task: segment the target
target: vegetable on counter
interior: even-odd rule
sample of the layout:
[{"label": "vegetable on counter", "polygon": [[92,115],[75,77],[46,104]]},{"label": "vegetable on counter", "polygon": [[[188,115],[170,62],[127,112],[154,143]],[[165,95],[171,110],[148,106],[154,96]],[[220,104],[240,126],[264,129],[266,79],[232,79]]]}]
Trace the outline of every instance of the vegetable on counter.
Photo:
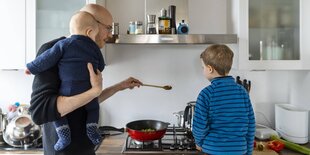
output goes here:
[{"label": "vegetable on counter", "polygon": [[276,135],[271,135],[270,139],[273,140],[277,140],[282,142],[283,144],[284,142],[285,148],[286,148],[302,153],[308,155],[310,155],[310,148],[305,147],[291,142],[284,140],[280,138]]},{"label": "vegetable on counter", "polygon": [[269,141],[267,144],[268,147],[273,150],[277,152],[280,152],[284,147],[284,143],[278,140],[271,140],[273,141]]},{"label": "vegetable on counter", "polygon": [[265,147],[265,145],[261,142],[257,144],[257,147],[258,151],[263,151]]}]

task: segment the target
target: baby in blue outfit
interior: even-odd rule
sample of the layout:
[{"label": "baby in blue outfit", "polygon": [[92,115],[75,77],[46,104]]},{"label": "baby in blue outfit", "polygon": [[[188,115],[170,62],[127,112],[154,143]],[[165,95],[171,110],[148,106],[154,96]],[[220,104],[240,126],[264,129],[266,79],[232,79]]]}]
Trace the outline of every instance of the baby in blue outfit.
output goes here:
[{"label": "baby in blue outfit", "polygon": [[[81,11],[72,16],[70,23],[70,30],[71,36],[65,39],[59,41],[51,48],[46,51],[31,62],[27,64],[26,74],[38,74],[58,64],[59,76],[61,81],[60,90],[60,95],[65,96],[70,96],[79,94],[91,88],[89,73],[87,67],[87,63],[92,63],[95,71],[99,70],[101,73],[105,66],[104,60],[99,47],[96,43],[95,39],[99,32],[98,23],[92,15],[86,12]],[[99,107],[98,98],[96,98],[84,106],[88,113],[86,123],[87,134],[89,138],[94,145],[98,145],[101,141],[101,137],[97,130],[99,117]],[[71,143],[71,135],[69,125],[65,116],[54,122],[54,123],[58,137],[58,142],[53,146],[56,151],[62,150]]]}]

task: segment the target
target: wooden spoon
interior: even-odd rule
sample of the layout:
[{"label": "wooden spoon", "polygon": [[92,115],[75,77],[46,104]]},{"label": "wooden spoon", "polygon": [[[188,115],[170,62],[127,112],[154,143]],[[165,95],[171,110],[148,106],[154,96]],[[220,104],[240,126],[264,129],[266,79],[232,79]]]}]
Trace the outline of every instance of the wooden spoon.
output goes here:
[{"label": "wooden spoon", "polygon": [[147,84],[143,84],[143,86],[147,86],[151,87],[162,88],[166,90],[171,90],[172,88],[173,87],[169,85],[163,86],[153,85]]}]

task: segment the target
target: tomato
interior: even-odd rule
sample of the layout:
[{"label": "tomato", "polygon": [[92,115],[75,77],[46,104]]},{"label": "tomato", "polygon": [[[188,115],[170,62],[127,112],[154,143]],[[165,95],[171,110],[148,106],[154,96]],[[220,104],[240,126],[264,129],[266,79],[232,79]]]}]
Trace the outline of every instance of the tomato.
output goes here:
[{"label": "tomato", "polygon": [[269,141],[267,144],[268,147],[273,150],[277,152],[280,152],[284,147],[285,146],[283,142],[282,144],[282,142],[277,140],[272,140],[274,141]]}]

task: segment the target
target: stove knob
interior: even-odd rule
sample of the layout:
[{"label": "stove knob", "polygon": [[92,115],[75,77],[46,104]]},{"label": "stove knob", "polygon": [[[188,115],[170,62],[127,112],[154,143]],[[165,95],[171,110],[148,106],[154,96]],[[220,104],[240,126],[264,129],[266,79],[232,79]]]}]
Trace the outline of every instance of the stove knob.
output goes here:
[{"label": "stove knob", "polygon": [[180,150],[184,150],[184,146],[182,145],[181,145],[177,148]]},{"label": "stove knob", "polygon": [[173,144],[168,148],[171,150],[175,150],[176,148],[177,147]]}]

